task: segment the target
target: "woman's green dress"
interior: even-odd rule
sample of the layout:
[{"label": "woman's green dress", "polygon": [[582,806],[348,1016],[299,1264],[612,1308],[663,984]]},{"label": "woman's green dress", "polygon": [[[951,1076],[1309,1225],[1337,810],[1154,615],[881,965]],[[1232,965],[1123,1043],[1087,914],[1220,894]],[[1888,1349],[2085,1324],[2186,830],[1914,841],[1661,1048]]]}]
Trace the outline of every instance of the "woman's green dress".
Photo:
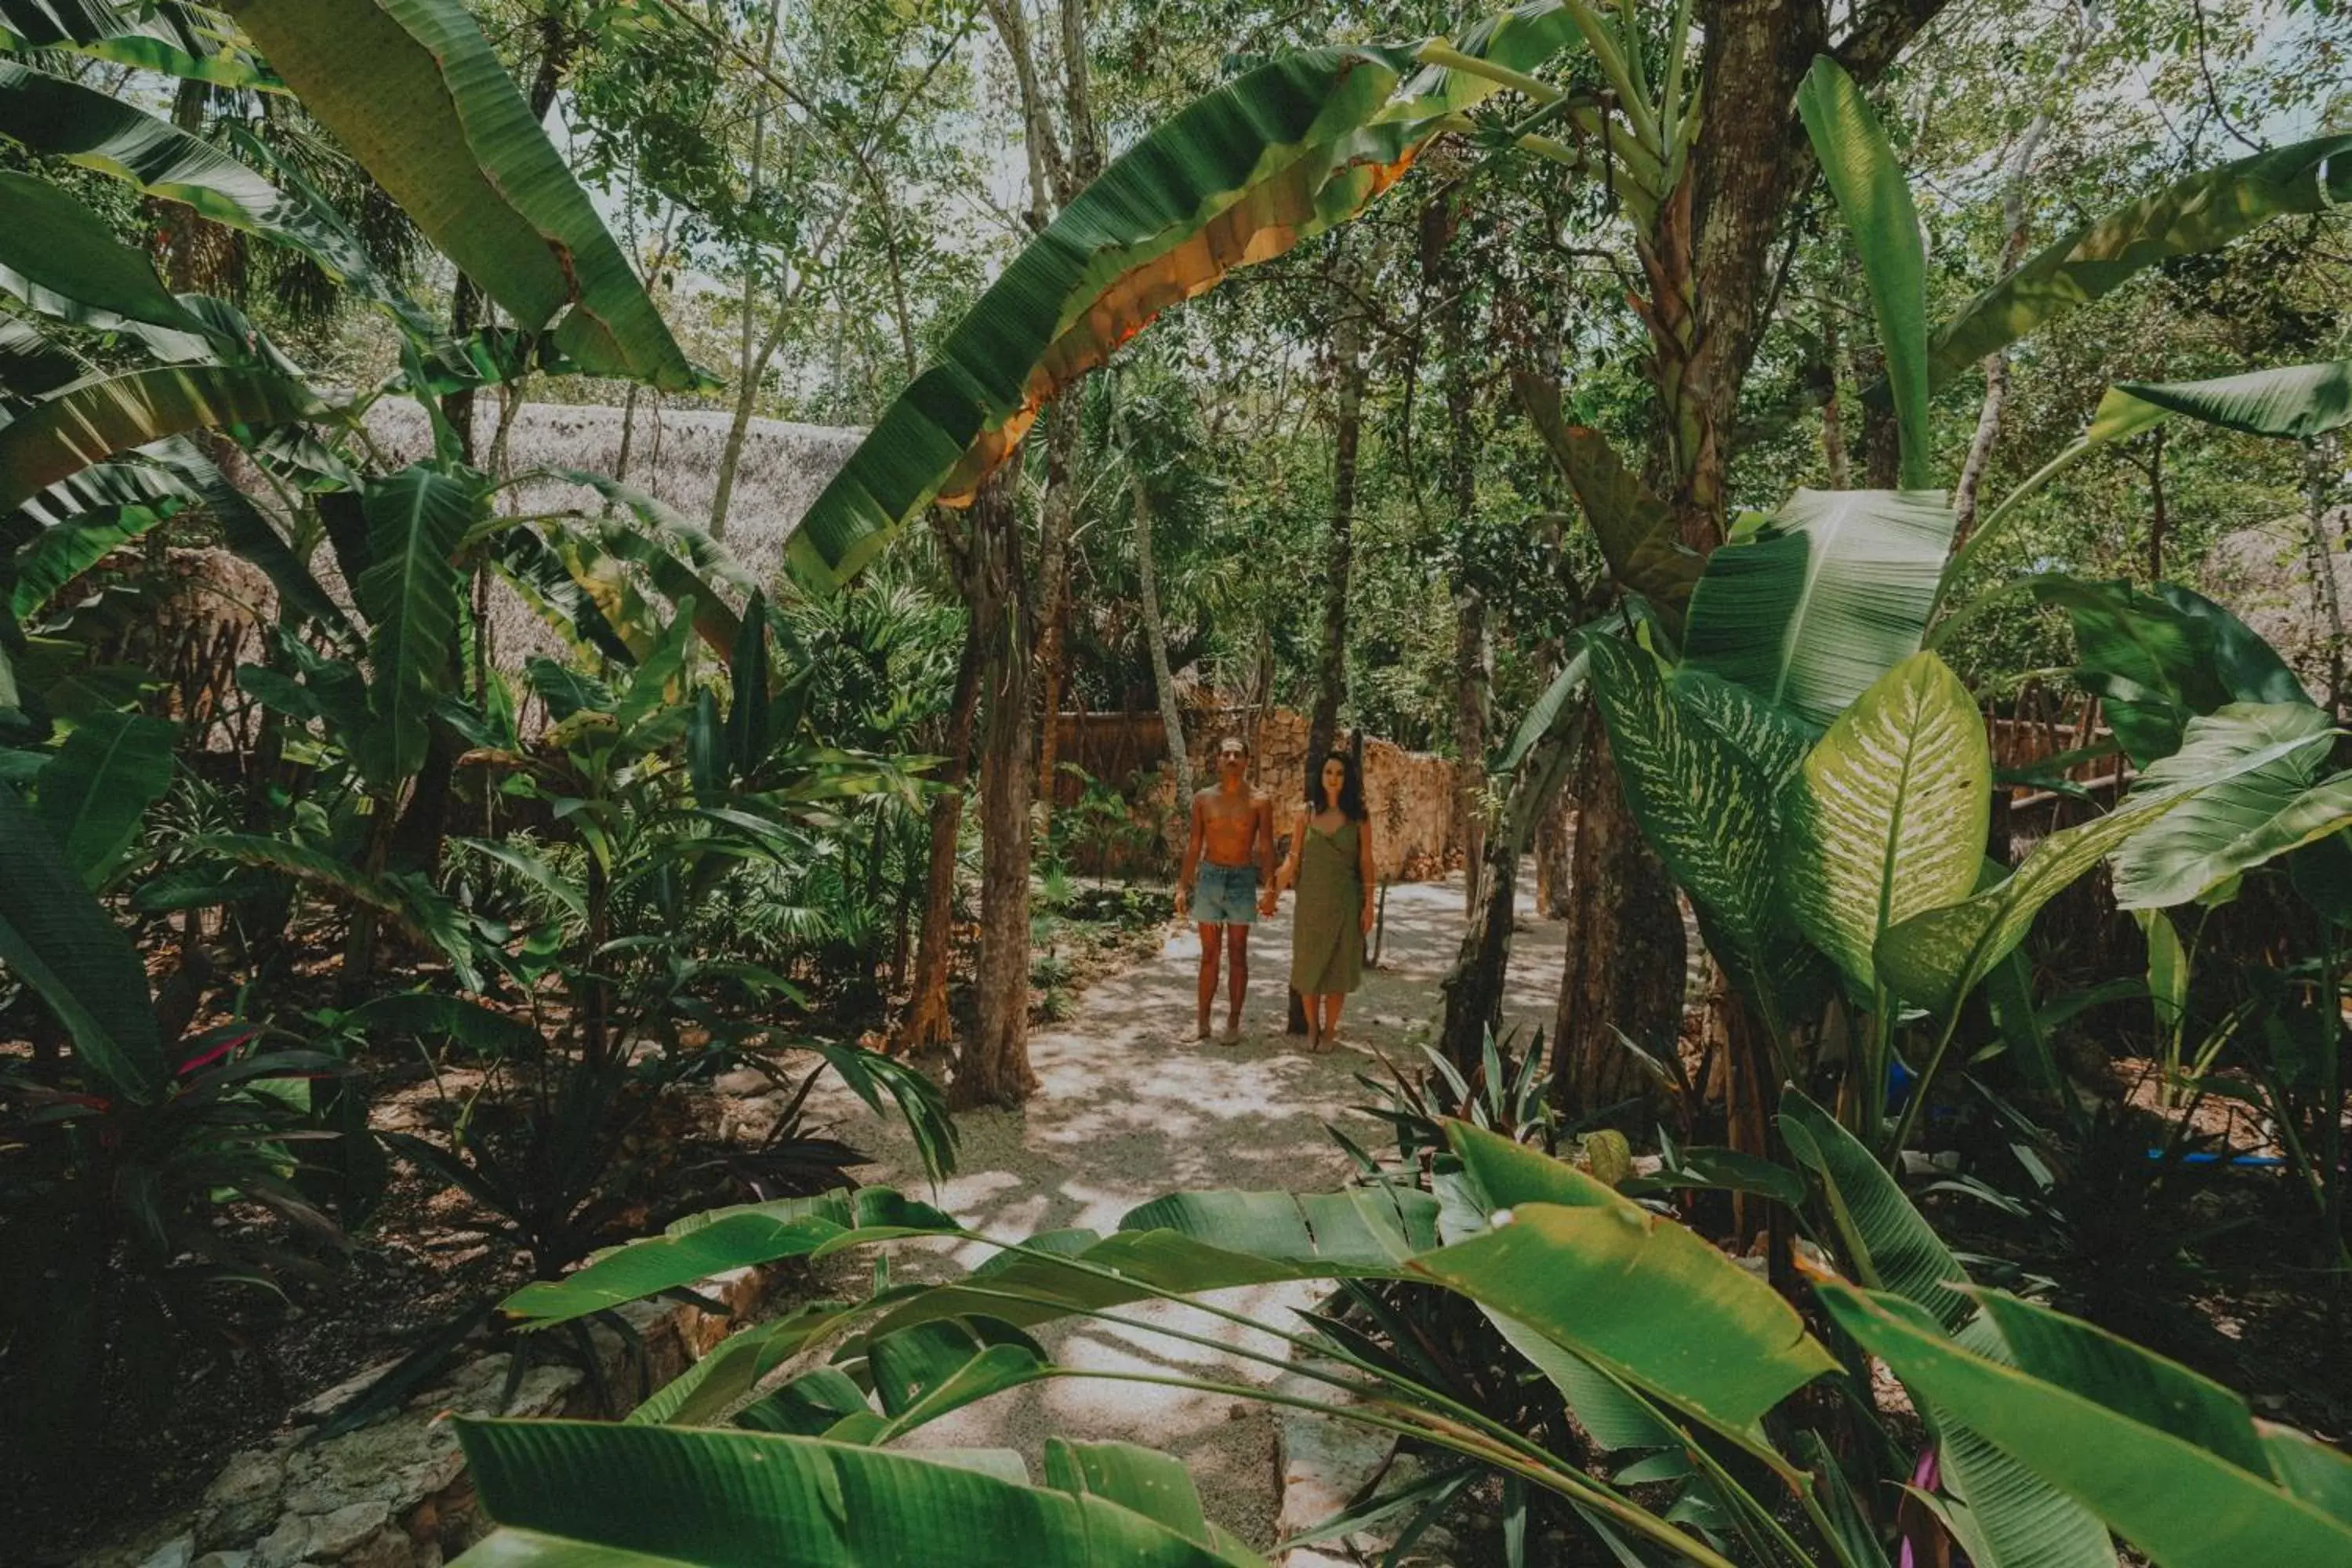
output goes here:
[{"label": "woman's green dress", "polygon": [[1360,825],[1350,819],[1331,834],[1307,822],[1297,880],[1290,985],[1303,996],[1349,994],[1360,985],[1364,953],[1361,917],[1364,891],[1360,874]]}]

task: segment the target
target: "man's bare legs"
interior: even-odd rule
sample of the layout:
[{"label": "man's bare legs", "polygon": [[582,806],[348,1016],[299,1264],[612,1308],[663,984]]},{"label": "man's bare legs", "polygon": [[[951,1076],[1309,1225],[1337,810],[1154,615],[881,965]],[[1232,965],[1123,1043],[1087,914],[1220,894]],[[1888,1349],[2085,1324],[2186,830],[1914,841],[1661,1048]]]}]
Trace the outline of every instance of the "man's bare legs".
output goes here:
[{"label": "man's bare legs", "polygon": [[1223,1044],[1234,1045],[1239,1043],[1240,1025],[1248,982],[1248,942],[1250,926],[1232,923],[1225,928],[1228,954],[1228,1018]]},{"label": "man's bare legs", "polygon": [[1197,992],[1196,1039],[1207,1041],[1212,1036],[1212,1014],[1218,986],[1221,952],[1226,926],[1203,923],[1197,927],[1201,946]]}]

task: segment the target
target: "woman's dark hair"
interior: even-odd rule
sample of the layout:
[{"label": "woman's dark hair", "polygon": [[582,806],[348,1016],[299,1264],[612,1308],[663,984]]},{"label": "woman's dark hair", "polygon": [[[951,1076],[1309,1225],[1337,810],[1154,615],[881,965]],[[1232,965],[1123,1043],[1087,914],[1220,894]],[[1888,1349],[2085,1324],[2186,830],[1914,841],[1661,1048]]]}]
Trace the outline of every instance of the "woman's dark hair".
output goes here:
[{"label": "woman's dark hair", "polygon": [[1360,769],[1351,748],[1334,747],[1314,761],[1306,776],[1306,801],[1311,811],[1318,812],[1326,807],[1321,782],[1326,761],[1336,760],[1341,762],[1345,771],[1338,805],[1346,818],[1360,822],[1369,820]]}]

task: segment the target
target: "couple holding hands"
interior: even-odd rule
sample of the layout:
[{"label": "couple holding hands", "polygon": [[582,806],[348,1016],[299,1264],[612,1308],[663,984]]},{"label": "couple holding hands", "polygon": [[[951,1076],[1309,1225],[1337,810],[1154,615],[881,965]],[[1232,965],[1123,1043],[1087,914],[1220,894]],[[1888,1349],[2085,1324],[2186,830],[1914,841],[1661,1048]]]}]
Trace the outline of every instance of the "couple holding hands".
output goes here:
[{"label": "couple holding hands", "polygon": [[1175,907],[1198,923],[1201,943],[1196,1036],[1208,1039],[1223,956],[1228,982],[1228,1015],[1221,1044],[1238,1045],[1248,976],[1248,936],[1256,916],[1274,914],[1282,890],[1297,889],[1290,985],[1304,1000],[1311,1052],[1335,1048],[1344,999],[1361,984],[1365,940],[1374,921],[1373,848],[1361,778],[1350,755],[1334,749],[1307,772],[1307,798],[1291,834],[1287,858],[1276,869],[1273,805],[1247,784],[1248,749],[1238,736],[1227,736],[1216,749],[1217,784],[1195,794]]}]

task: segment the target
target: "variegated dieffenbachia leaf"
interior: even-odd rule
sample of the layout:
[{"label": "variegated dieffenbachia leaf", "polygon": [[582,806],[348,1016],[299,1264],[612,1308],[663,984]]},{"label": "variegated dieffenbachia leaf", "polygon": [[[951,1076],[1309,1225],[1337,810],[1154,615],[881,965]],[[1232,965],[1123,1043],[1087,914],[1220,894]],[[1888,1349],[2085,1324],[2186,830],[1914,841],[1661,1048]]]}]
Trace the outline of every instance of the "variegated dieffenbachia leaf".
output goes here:
[{"label": "variegated dieffenbachia leaf", "polygon": [[1864,994],[1875,986],[1873,952],[1883,931],[1924,910],[1967,899],[1977,884],[1988,836],[1992,767],[1984,723],[1966,687],[1936,655],[1921,651],[1886,672],[1827,731],[1781,795],[1781,876],[1796,924]]}]

